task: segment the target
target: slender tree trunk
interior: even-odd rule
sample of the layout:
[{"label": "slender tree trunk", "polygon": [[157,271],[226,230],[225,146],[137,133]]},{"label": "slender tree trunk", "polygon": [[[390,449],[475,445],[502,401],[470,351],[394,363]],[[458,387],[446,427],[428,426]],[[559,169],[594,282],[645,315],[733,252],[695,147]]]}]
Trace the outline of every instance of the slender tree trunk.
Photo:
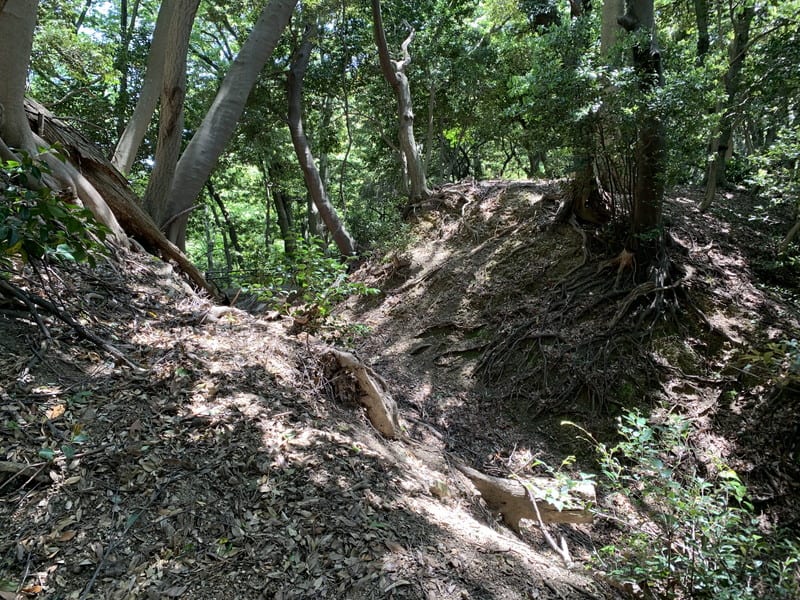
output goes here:
[{"label": "slender tree trunk", "polygon": [[115,104],[116,134],[120,136],[125,126],[125,117],[130,96],[129,89],[129,72],[130,44],[138,14],[140,0],[134,0],[132,10],[128,11],[128,0],[120,0],[119,27],[120,35],[119,45],[115,59],[115,68],[120,72],[120,79],[117,97]]},{"label": "slender tree trunk", "polygon": [[231,137],[242,114],[248,96],[267,60],[271,55],[290,19],[297,0],[270,0],[263,10],[252,30],[230,67],[210,108],[178,162],[173,183],[167,214],[172,220],[167,230],[167,237],[181,248],[185,248],[185,238],[188,214]]},{"label": "slender tree trunk", "polygon": [[25,110],[25,92],[38,4],[37,0],[7,0],[0,15],[0,97],[0,145],[18,148],[41,160],[47,164],[58,183],[66,188],[92,212],[97,220],[105,225],[111,230],[113,238],[122,245],[127,245],[127,237],[105,201],[96,190],[71,163],[63,163],[48,152],[38,156],[39,149],[50,147],[44,140],[32,132]]},{"label": "slender tree trunk", "polygon": [[173,217],[167,211],[171,189],[182,141],[183,125],[183,109],[186,90],[186,63],[190,36],[199,0],[184,0],[180,10],[176,11],[170,23],[170,41],[165,58],[164,80],[161,95],[161,106],[158,139],[155,157],[155,165],[150,177],[143,199],[143,207],[163,230],[169,217]]},{"label": "slender tree trunk", "polygon": [[204,226],[206,246],[207,277],[209,272],[214,271],[214,261],[213,257],[214,253],[214,240],[211,215],[211,205],[205,205]]},{"label": "slender tree trunk", "polygon": [[288,78],[289,105],[288,118],[293,145],[301,167],[309,194],[321,217],[341,254],[346,257],[355,255],[355,245],[353,240],[329,199],[309,146],[304,130],[302,115],[303,80],[308,64],[311,48],[310,35],[307,34],[301,46],[293,57]]},{"label": "slender tree trunk", "polygon": [[273,197],[276,209],[277,219],[279,230],[284,243],[284,251],[286,256],[290,258],[294,257],[296,250],[296,233],[293,228],[292,223],[292,211],[290,199],[285,196],[281,189],[277,188],[273,192]]},{"label": "slender tree trunk", "polygon": [[[89,10],[94,0],[85,0],[83,7],[80,14],[75,22],[75,32],[78,33],[82,26]],[[4,0],[0,0],[0,10],[2,10],[2,5],[4,4]]]},{"label": "slender tree trunk", "polygon": [[235,252],[235,262],[241,269],[242,265],[243,250],[240,244],[237,231],[229,212],[222,199],[214,187],[211,178],[206,184],[207,190],[211,198],[219,209],[230,240],[230,244]]},{"label": "slender tree trunk", "polygon": [[713,158],[707,163],[706,180],[706,187],[704,199],[699,208],[701,212],[708,210],[716,195],[717,188],[727,184],[726,171],[729,150],[731,146],[733,129],[738,111],[736,106],[741,80],[741,73],[743,68],[749,41],[750,28],[755,12],[754,6],[745,6],[733,19],[734,37],[729,47],[729,66],[724,78],[724,82],[726,94],[725,107],[718,128],[709,145],[709,152]]},{"label": "slender tree trunk", "polygon": [[710,48],[709,21],[709,9],[708,0],[693,0],[695,16],[698,32],[697,50],[696,51],[698,65],[703,65],[708,52]]},{"label": "slender tree trunk", "polygon": [[409,182],[409,200],[414,202],[427,198],[430,194],[427,184],[425,171],[414,136],[414,115],[410,85],[405,72],[411,62],[411,57],[408,49],[414,38],[413,29],[402,45],[403,60],[391,61],[382,20],[380,0],[371,0],[375,41],[378,51],[382,73],[394,91],[397,101],[400,146],[404,156]]},{"label": "slender tree trunk", "polygon": [[139,97],[131,117],[120,137],[113,154],[112,163],[121,173],[127,175],[130,171],[153,115],[163,86],[163,76],[165,64],[165,57],[169,43],[170,25],[171,18],[177,4],[177,0],[162,0],[158,14],[148,57],[144,81]]},{"label": "slender tree trunk", "polygon": [[230,274],[233,269],[234,263],[228,238],[225,228],[222,223],[212,202],[209,206],[216,227],[221,233],[223,245],[223,252],[225,257],[226,273]]}]

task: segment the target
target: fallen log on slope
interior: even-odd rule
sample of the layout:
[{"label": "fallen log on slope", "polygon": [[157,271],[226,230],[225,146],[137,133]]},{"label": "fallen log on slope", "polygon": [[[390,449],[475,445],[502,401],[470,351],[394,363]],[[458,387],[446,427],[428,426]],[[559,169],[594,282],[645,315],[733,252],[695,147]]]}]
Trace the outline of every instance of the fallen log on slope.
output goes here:
[{"label": "fallen log on slope", "polygon": [[462,464],[454,463],[455,468],[467,477],[479,491],[490,510],[501,514],[505,524],[516,533],[520,532],[519,523],[520,519],[528,519],[538,523],[540,515],[543,523],[587,523],[593,520],[592,514],[586,509],[587,505],[594,502],[596,497],[594,486],[588,482],[582,482],[570,491],[569,495],[573,502],[567,507],[559,511],[555,506],[544,499],[546,489],[559,488],[556,479],[535,477],[530,479],[533,489],[530,496],[521,481],[490,476]]},{"label": "fallen log on slope", "polygon": [[33,131],[50,144],[60,143],[72,163],[103,197],[119,223],[128,235],[135,237],[146,246],[159,251],[164,258],[172,259],[196,286],[207,291],[214,299],[219,300],[219,295],[216,290],[182,251],[168,240],[151,218],[139,205],[139,200],[124,176],[116,170],[97,148],[82,136],[79,132],[57,118],[43,106],[34,100],[25,98],[25,109]]}]

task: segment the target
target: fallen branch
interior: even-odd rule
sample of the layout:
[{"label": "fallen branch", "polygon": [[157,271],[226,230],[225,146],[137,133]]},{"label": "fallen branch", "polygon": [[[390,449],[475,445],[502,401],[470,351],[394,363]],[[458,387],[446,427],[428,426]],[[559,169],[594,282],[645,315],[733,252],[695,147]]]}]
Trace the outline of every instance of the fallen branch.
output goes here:
[{"label": "fallen branch", "polygon": [[564,536],[561,537],[561,543],[557,544],[551,535],[546,525],[543,520],[538,507],[538,503],[534,495],[532,488],[528,486],[524,486],[526,491],[527,498],[532,504],[536,514],[537,522],[548,544],[561,558],[565,566],[569,569],[572,565],[572,559],[570,554]]},{"label": "fallen branch", "polygon": [[[68,313],[60,309],[51,302],[35,295],[31,294],[1,278],[0,279],[0,293],[23,302],[29,309],[35,320],[43,326],[35,307],[43,308],[48,313],[69,325],[78,336],[90,342],[107,353],[117,358],[138,372],[144,372],[144,369],[129,359],[119,350],[93,333],[89,331],[79,323]],[[47,332],[46,327],[43,331]]]}]

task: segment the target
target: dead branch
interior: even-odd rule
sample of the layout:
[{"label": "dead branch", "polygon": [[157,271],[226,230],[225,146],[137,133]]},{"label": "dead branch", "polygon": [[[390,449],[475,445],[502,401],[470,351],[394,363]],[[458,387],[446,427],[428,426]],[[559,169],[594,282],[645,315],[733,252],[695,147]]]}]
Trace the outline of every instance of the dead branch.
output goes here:
[{"label": "dead branch", "polygon": [[[129,359],[119,350],[93,333],[89,331],[79,323],[67,312],[60,309],[51,302],[38,296],[31,294],[1,278],[0,279],[0,291],[8,297],[15,298],[23,303],[32,310],[32,314],[37,323],[42,323],[34,307],[42,308],[48,313],[70,326],[80,338],[87,340],[105,352],[117,358],[138,372],[143,372],[144,369]],[[43,331],[47,332],[46,327]]]}]

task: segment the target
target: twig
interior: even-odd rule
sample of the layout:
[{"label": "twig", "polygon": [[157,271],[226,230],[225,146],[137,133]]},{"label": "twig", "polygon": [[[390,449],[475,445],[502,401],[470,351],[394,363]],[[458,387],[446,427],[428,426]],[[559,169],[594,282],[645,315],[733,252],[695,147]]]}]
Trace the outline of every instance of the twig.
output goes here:
[{"label": "twig", "polygon": [[567,568],[571,567],[573,562],[564,537],[562,536],[560,545],[554,540],[542,519],[537,502],[529,486],[523,483],[527,495],[529,500],[533,506],[536,514],[539,527],[543,534],[549,546],[557,553],[564,563]]},{"label": "twig", "polygon": [[81,337],[92,343],[109,354],[119,359],[138,372],[144,372],[144,369],[129,359],[119,350],[85,328],[68,313],[60,309],[51,302],[35,295],[29,294],[20,288],[0,278],[0,291],[25,303],[39,323],[40,319],[33,305],[39,306],[68,325]]}]

